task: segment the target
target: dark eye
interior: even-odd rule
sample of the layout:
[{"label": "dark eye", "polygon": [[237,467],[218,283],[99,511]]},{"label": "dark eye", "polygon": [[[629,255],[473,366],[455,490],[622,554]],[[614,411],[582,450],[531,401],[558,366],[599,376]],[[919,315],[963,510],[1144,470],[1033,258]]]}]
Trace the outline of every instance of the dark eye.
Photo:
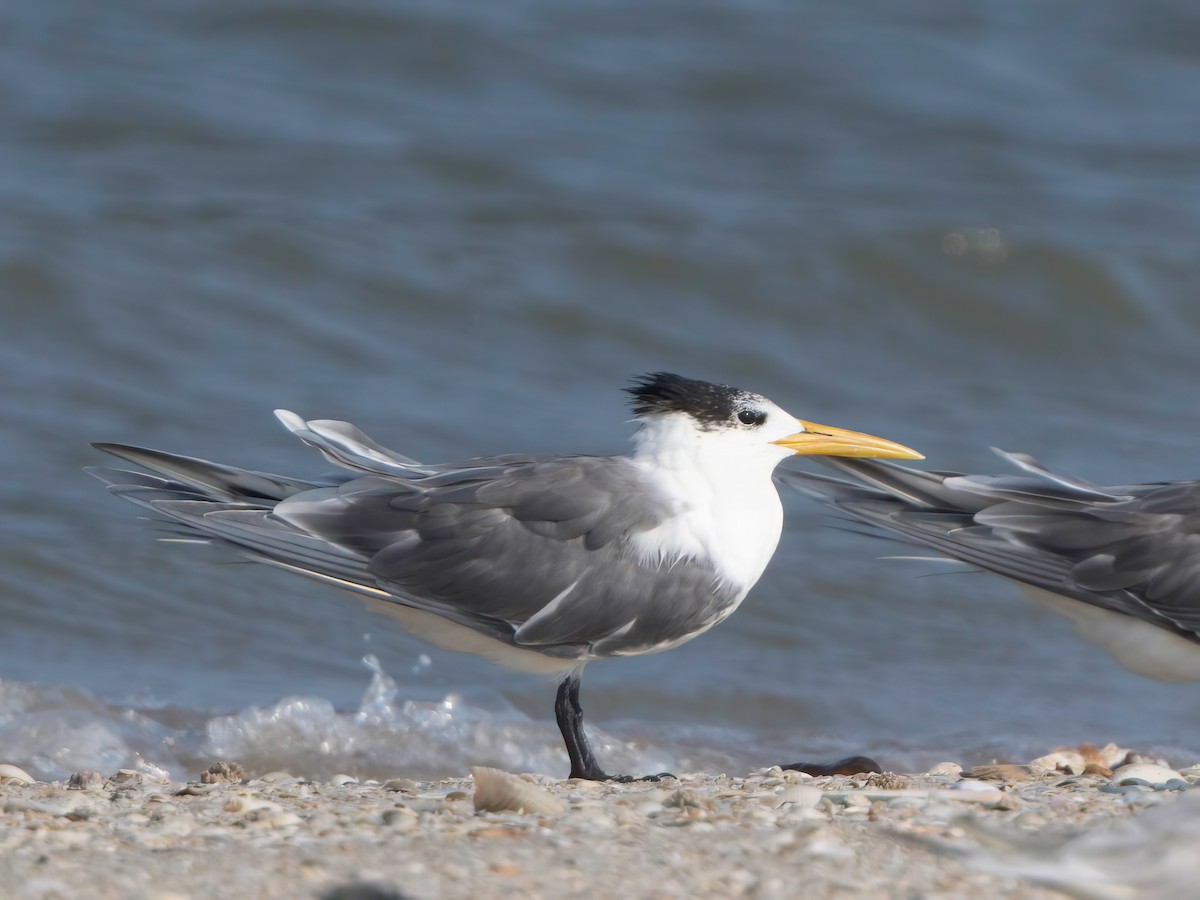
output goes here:
[{"label": "dark eye", "polygon": [[748,409],[743,409],[737,413],[738,420],[743,424],[749,426],[758,426],[763,424],[767,418],[765,412]]}]

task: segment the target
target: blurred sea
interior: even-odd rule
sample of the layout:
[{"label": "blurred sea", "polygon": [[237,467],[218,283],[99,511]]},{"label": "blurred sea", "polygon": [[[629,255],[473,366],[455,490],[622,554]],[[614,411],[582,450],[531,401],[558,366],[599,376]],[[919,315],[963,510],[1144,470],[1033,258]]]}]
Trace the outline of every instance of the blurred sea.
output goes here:
[{"label": "blurred sea", "polygon": [[[328,468],[276,425],[272,408],[351,421],[397,451],[434,462],[509,451],[621,452],[629,431],[620,388],[636,373],[664,369],[761,391],[799,416],[892,437],[923,450],[933,468],[998,471],[989,445],[1030,452],[1050,466],[1112,483],[1198,477],[1200,277],[1200,8],[1186,2],[948,3],[609,3],[231,2],[0,4],[0,453],[0,756],[43,777],[143,763],[182,777],[218,757],[298,774],[459,775],[471,763],[566,773],[566,761],[551,714],[552,685],[422,645],[345,594],[286,575],[162,545],[80,468],[101,461],[88,440],[124,441],[299,475]],[[1200,689],[1139,680],[994,578],[877,557],[906,550],[843,531],[814,503],[787,495],[787,530],[772,566],[739,613],[720,627],[671,653],[590,666],[583,701],[610,770],[745,770],[785,760],[865,751],[892,769],[1038,755],[1059,743],[1111,740],[1192,763],[1200,752]]]}]

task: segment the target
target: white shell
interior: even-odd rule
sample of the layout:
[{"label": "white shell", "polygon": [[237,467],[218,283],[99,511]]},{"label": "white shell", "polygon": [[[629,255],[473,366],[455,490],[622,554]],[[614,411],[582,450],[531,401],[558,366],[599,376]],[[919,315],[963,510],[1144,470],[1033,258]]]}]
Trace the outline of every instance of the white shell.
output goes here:
[{"label": "white shell", "polygon": [[530,814],[554,815],[563,812],[565,807],[558,799],[546,791],[516,776],[498,769],[487,767],[470,767],[475,782],[474,807],[477,812],[488,811],[494,812],[515,811]]},{"label": "white shell", "polygon": [[798,809],[814,808],[822,798],[823,792],[818,788],[812,786],[800,784],[788,784],[779,793],[779,806],[790,805]]},{"label": "white shell", "polygon": [[29,784],[35,783],[35,779],[22,769],[14,765],[8,764],[0,764],[0,784],[2,784],[14,781]]},{"label": "white shell", "polygon": [[1067,774],[1081,774],[1087,765],[1082,754],[1075,750],[1067,749],[1054,752],[1030,761],[1029,765],[1055,772],[1061,772]]},{"label": "white shell", "polygon": [[1137,779],[1153,785],[1160,785],[1172,780],[1183,780],[1183,776],[1177,771],[1164,766],[1147,763],[1134,763],[1120,768],[1113,772],[1112,783],[1119,785],[1131,779]]}]

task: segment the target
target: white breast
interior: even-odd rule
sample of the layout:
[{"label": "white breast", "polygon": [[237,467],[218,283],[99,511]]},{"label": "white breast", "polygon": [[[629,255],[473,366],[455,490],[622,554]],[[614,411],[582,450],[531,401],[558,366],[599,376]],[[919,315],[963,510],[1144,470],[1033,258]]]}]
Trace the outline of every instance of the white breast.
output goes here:
[{"label": "white breast", "polygon": [[757,472],[745,474],[758,477],[729,477],[727,472],[716,480],[699,469],[688,466],[677,469],[656,468],[652,476],[665,495],[671,498],[676,513],[657,528],[634,536],[632,545],[648,561],[664,564],[683,558],[712,561],[723,581],[747,592],[759,579],[776,549],[782,530],[782,506],[768,471],[764,478]]}]

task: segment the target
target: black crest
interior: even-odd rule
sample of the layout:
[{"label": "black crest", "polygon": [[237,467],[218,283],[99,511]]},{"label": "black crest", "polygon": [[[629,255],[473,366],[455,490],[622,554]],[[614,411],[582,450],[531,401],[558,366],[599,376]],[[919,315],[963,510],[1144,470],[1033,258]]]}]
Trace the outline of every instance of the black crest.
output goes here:
[{"label": "black crest", "polygon": [[632,386],[625,390],[632,395],[631,408],[637,416],[678,412],[686,413],[700,422],[709,424],[726,423],[731,420],[740,401],[746,398],[746,392],[730,386],[686,378],[672,373],[659,372],[635,377]]}]

